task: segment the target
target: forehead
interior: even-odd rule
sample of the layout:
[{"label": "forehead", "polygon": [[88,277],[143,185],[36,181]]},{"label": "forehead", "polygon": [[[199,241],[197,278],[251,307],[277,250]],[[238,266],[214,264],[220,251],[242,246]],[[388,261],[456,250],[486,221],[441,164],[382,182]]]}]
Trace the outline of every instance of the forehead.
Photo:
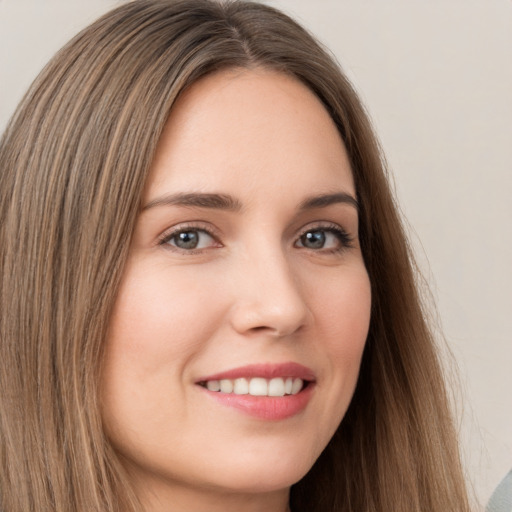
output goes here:
[{"label": "forehead", "polygon": [[147,193],[150,198],[160,188],[191,189],[208,192],[227,187],[239,192],[270,185],[284,194],[295,186],[323,188],[322,192],[343,188],[345,192],[354,193],[352,174],[343,142],[334,123],[321,102],[307,87],[297,80],[284,74],[263,69],[236,69],[216,73],[200,80],[183,93],[175,103],[160,140],[152,167]]}]

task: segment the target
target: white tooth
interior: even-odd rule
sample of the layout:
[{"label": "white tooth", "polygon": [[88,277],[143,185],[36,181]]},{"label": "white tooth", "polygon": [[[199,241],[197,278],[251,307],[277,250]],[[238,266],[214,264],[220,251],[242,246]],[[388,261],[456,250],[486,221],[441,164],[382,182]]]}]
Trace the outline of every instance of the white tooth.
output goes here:
[{"label": "white tooth", "polygon": [[220,382],[217,380],[211,380],[206,383],[206,386],[208,390],[217,392],[220,391]]},{"label": "white tooth", "polygon": [[251,378],[249,385],[249,394],[255,396],[264,396],[268,395],[268,385],[266,379],[262,378]]},{"label": "white tooth", "polygon": [[232,393],[233,391],[233,383],[231,380],[227,379],[222,379],[220,382],[220,391],[223,393]]},{"label": "white tooth", "polygon": [[244,395],[249,393],[249,384],[247,379],[243,378],[238,378],[240,379],[235,379],[234,384],[234,393],[238,395]]},{"label": "white tooth", "polygon": [[285,384],[285,394],[289,394],[288,395],[292,393],[293,380],[294,379],[290,377],[286,379]]},{"label": "white tooth", "polygon": [[293,381],[292,389],[291,394],[294,395],[301,391],[302,387],[303,387],[303,383],[302,379],[298,378],[295,378]]},{"label": "white tooth", "polygon": [[284,396],[285,392],[285,387],[284,380],[281,378],[275,378],[271,379],[268,385],[268,395],[271,396]]}]

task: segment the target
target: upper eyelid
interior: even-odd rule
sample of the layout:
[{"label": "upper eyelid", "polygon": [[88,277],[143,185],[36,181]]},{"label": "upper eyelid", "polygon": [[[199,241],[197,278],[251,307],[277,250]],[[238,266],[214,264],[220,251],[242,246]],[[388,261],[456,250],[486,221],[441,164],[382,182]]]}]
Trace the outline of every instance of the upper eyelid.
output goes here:
[{"label": "upper eyelid", "polygon": [[345,233],[346,234],[351,237],[353,236],[351,230],[347,229],[341,224],[336,222],[328,221],[317,221],[315,222],[309,223],[300,229],[298,237],[300,237],[309,231],[319,230],[323,230],[327,231],[331,230]]},{"label": "upper eyelid", "polygon": [[336,222],[324,220],[319,220],[317,221],[313,221],[306,224],[298,231],[302,232],[310,230],[317,228],[320,229],[327,229],[332,228],[345,230],[345,228],[340,224]]}]

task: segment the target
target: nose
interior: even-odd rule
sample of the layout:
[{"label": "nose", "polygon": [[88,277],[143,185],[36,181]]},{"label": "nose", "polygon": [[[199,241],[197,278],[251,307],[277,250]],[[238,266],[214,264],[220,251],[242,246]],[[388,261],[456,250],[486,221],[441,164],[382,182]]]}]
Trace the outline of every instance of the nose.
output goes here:
[{"label": "nose", "polygon": [[259,333],[278,338],[288,336],[296,332],[306,325],[311,317],[311,313],[306,302],[299,275],[292,270],[284,255],[278,255],[274,254],[270,255],[253,257],[243,265],[234,284],[234,302],[231,314],[231,324],[235,331],[243,335]]}]

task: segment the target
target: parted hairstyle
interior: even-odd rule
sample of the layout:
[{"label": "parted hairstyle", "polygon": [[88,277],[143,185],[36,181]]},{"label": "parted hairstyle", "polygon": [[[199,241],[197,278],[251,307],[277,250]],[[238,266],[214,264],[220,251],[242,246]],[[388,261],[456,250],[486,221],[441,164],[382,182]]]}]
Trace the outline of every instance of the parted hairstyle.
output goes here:
[{"label": "parted hairstyle", "polygon": [[158,140],[178,95],[203,76],[230,68],[266,68],[287,74],[303,82],[322,102],[341,134],[351,163],[360,210],[360,242],[372,289],[371,322],[354,399],[334,436],[309,473],[291,488],[291,507],[294,512],[464,512],[469,508],[453,422],[436,348],[418,292],[413,261],[387,178],[382,156],[363,106],[334,59],[302,28],[281,12],[261,4],[242,1],[215,2],[210,0],[137,0],[121,5],[81,32],[51,60],[27,93],[5,131],[0,144],[0,504],[1,512],[133,512],[141,509],[121,465],[102,429],[98,391],[106,332],[126,260],[142,194]]}]

